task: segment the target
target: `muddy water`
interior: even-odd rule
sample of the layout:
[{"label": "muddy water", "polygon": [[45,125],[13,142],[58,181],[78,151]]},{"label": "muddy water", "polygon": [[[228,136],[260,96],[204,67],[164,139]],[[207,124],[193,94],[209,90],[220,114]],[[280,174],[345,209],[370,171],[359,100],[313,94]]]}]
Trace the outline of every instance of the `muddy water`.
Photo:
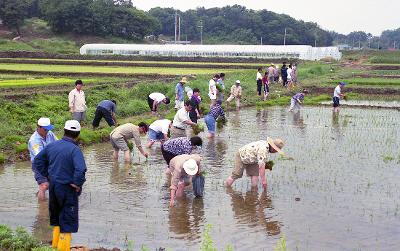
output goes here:
[{"label": "muddy water", "polygon": [[[158,145],[151,152],[151,156],[147,162],[135,153],[134,164],[128,166],[110,161],[111,147],[108,143],[86,148],[84,152],[88,167],[87,180],[80,201],[80,232],[74,235],[73,245],[81,245],[126,248],[133,245],[135,251],[143,244],[151,248],[165,247],[174,250],[199,250],[205,225],[212,224],[211,235],[219,250],[230,244],[236,250],[272,250],[281,236],[285,236],[289,250],[400,250],[400,182],[400,114],[399,110],[343,108],[337,117],[333,116],[330,108],[305,107],[300,113],[287,113],[285,108],[271,108],[264,110],[249,109],[228,113],[229,122],[213,142],[206,139],[202,151],[204,157],[203,166],[207,171],[204,199],[195,199],[189,190],[173,209],[168,208],[169,192],[163,172],[165,165]],[[0,223],[26,227],[43,240],[50,240],[46,204],[38,204],[34,195],[36,191],[29,163],[18,163],[0,170]],[[248,177],[237,180],[232,189],[225,189],[221,183],[230,173],[235,152],[242,144],[264,138],[268,136],[284,138],[286,143],[285,150],[295,161],[283,160],[274,155],[275,166],[272,172],[267,171],[268,192],[251,191]]]}]

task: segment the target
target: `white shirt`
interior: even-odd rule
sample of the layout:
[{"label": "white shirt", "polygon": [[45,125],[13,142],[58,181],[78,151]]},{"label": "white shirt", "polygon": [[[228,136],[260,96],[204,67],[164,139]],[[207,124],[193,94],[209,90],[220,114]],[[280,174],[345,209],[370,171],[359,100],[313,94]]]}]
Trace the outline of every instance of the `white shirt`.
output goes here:
[{"label": "white shirt", "polygon": [[256,80],[262,80],[262,78],[263,78],[261,73],[259,72],[257,72],[257,75]]},{"label": "white shirt", "polygon": [[163,134],[167,134],[168,132],[169,127],[171,123],[171,121],[167,119],[163,119],[161,120],[157,120],[152,123],[149,127],[151,129],[157,132],[162,132]]},{"label": "white shirt", "polygon": [[216,82],[213,80],[215,79],[211,79],[209,82],[209,94],[208,94],[211,100],[212,99],[216,99],[216,93],[217,91],[216,86]]},{"label": "white shirt", "polygon": [[292,75],[292,70],[293,69],[289,68],[287,70],[287,79],[289,79],[289,81],[292,77],[291,73]]},{"label": "white shirt", "polygon": [[156,93],[151,93],[149,96],[150,98],[158,103],[162,102],[165,98],[166,98],[164,94],[155,92]]},{"label": "white shirt", "polygon": [[333,96],[336,97],[340,98],[341,90],[340,85],[339,85],[334,89],[334,93]]},{"label": "white shirt", "polygon": [[182,107],[182,108],[178,110],[174,117],[173,122],[173,126],[176,127],[183,129],[187,128],[186,127],[186,124],[182,122],[190,120],[189,113],[190,112],[186,111],[185,107]]},{"label": "white shirt", "polygon": [[69,99],[69,107],[73,109],[71,110],[74,112],[85,112],[87,108],[85,99],[85,95],[83,91],[81,90],[79,91],[75,88],[70,92],[68,97]]}]

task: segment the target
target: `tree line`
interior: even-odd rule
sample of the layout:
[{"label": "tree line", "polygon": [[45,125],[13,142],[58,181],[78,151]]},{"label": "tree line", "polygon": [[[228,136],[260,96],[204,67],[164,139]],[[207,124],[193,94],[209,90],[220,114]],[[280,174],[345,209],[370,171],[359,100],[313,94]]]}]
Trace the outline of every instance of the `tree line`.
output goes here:
[{"label": "tree line", "polygon": [[55,33],[64,33],[69,32],[80,34],[103,36],[113,36],[140,41],[147,35],[174,37],[175,31],[174,23],[176,15],[180,17],[180,35],[181,40],[189,40],[199,43],[202,37],[205,44],[260,44],[281,45],[285,39],[286,44],[301,44],[321,46],[329,46],[333,44],[347,44],[354,47],[387,48],[395,47],[399,48],[400,42],[400,29],[389,31],[384,31],[380,37],[375,37],[362,31],[356,31],[346,35],[321,29],[317,23],[298,20],[284,14],[279,14],[266,10],[251,10],[239,5],[228,6],[220,8],[200,8],[189,10],[183,12],[172,8],[154,8],[146,12],[135,8],[131,0],[0,0],[0,18],[6,26],[15,30],[19,36],[20,28],[26,18],[33,17],[38,17],[46,20]]}]

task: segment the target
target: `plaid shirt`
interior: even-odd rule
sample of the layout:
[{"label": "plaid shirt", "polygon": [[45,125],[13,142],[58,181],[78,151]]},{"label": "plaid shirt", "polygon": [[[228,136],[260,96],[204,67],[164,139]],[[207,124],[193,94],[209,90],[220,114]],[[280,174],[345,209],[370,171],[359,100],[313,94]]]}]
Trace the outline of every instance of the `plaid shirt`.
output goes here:
[{"label": "plaid shirt", "polygon": [[218,104],[215,105],[211,107],[209,112],[208,115],[211,115],[216,120],[219,116],[224,117],[225,115],[223,108]]}]

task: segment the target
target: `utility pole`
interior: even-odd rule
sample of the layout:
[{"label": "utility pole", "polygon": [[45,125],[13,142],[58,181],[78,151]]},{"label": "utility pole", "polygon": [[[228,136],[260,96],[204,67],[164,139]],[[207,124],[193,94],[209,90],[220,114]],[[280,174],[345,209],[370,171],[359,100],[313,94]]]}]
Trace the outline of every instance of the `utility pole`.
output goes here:
[{"label": "utility pole", "polygon": [[177,12],[176,10],[175,15],[174,22],[175,32],[174,41],[176,45],[177,42]]},{"label": "utility pole", "polygon": [[315,39],[314,43],[314,47],[317,47],[317,40]]},{"label": "utility pole", "polygon": [[199,22],[198,28],[200,28],[200,32],[201,46],[203,43],[203,22],[201,19]]},{"label": "utility pole", "polygon": [[178,16],[178,41],[180,41],[181,31],[181,19],[179,14]]},{"label": "utility pole", "polygon": [[380,50],[380,36],[378,39],[378,44],[377,49]]},{"label": "utility pole", "polygon": [[263,45],[263,38],[261,37],[260,41],[260,45]]},{"label": "utility pole", "polygon": [[396,49],[396,41],[394,41],[393,44],[393,48]]},{"label": "utility pole", "polygon": [[284,34],[284,38],[283,45],[286,45],[286,36],[287,32],[286,34],[286,29],[285,27]]}]

